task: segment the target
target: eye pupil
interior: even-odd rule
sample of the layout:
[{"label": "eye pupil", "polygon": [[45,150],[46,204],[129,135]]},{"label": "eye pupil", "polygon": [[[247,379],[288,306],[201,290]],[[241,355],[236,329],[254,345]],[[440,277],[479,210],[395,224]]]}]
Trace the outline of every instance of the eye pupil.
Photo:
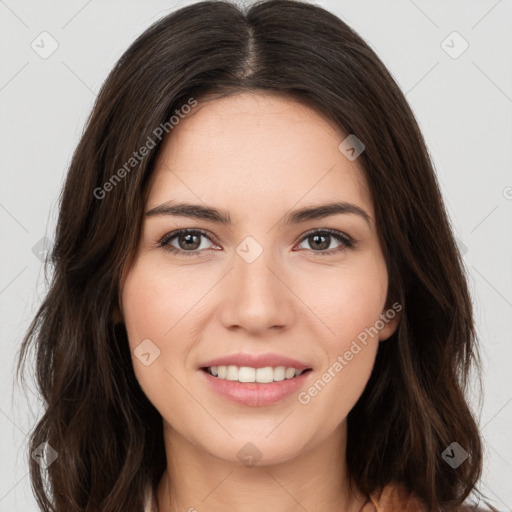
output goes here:
[{"label": "eye pupil", "polygon": [[[178,241],[180,246],[180,248],[184,248],[186,250],[190,250],[197,249],[200,245],[200,240],[199,240],[201,235],[188,234],[184,234],[178,237]],[[186,243],[182,245],[181,242],[182,240],[186,240]],[[195,241],[190,240],[195,238]],[[188,243],[191,242],[193,243]]]},{"label": "eye pupil", "polygon": [[[316,248],[323,250],[328,248],[330,244],[329,241],[330,235],[322,235],[316,234],[309,237],[314,240],[314,244],[318,244],[321,246]],[[323,239],[323,242],[318,242],[319,239]],[[328,240],[327,242],[326,244],[326,240]]]}]

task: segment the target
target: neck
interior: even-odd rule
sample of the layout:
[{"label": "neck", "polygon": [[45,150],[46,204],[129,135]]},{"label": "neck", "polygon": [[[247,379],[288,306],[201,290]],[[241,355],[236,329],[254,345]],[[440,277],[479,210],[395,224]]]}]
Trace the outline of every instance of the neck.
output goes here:
[{"label": "neck", "polygon": [[232,509],[242,512],[259,512],[266,509],[275,512],[295,512],[299,509],[315,512],[328,510],[359,511],[367,500],[357,489],[351,488],[345,460],[346,444],[346,422],[342,423],[339,428],[319,445],[303,450],[295,457],[277,464],[248,466],[220,459],[211,455],[188,441],[164,421],[164,437],[168,464],[160,482],[157,493],[158,512],[196,511],[221,512]]}]

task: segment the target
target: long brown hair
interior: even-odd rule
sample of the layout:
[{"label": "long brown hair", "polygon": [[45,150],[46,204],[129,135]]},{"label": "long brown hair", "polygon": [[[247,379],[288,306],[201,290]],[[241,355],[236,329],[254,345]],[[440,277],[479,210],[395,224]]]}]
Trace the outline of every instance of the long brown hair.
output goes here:
[{"label": "long brown hair", "polygon": [[[25,363],[29,347],[35,350],[37,384],[45,403],[44,414],[30,435],[30,454],[45,441],[59,454],[57,460],[45,467],[28,456],[33,489],[42,510],[63,512],[102,511],[142,511],[145,488],[157,486],[166,465],[161,416],[140,388],[133,371],[125,327],[112,321],[119,302],[119,285],[123,270],[129,267],[138,245],[148,182],[163,135],[172,134],[171,117],[184,106],[214,93],[220,96],[255,90],[284,95],[309,105],[363,142],[366,150],[358,157],[373,197],[377,226],[389,273],[390,293],[404,306],[398,331],[379,348],[374,369],[365,391],[349,415],[347,457],[350,477],[363,493],[370,494],[379,486],[395,480],[414,492],[433,510],[450,510],[460,504],[476,486],[482,470],[482,448],[478,428],[465,397],[471,368],[480,369],[472,309],[463,264],[455,243],[427,148],[415,118],[396,82],[366,42],[336,16],[318,6],[291,0],[268,0],[244,8],[226,1],[206,1],[186,6],[158,21],[137,38],[117,63],[101,89],[73,157],[62,193],[54,247],[49,260],[52,274],[48,292],[23,341],[18,362],[18,374]],[[444,461],[441,453],[455,441],[470,455],[456,470]],[[151,146],[150,150],[142,157],[140,148]]]}]

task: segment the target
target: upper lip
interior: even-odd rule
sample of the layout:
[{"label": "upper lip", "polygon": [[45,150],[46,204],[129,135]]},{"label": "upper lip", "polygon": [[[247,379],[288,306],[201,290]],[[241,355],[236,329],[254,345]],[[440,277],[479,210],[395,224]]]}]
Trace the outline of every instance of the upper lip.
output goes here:
[{"label": "upper lip", "polygon": [[273,353],[269,353],[257,355],[251,354],[238,353],[231,355],[225,356],[206,361],[200,365],[200,368],[206,368],[214,366],[227,366],[232,365],[240,367],[249,367],[258,368],[284,366],[285,367],[292,367],[298,370],[305,370],[311,368],[310,366],[290,357]]}]

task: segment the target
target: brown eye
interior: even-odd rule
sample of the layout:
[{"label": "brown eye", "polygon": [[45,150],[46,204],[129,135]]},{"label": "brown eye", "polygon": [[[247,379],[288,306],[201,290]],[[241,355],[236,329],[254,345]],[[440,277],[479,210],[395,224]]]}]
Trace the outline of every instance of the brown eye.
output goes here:
[{"label": "brown eye", "polygon": [[160,247],[171,252],[186,255],[197,255],[208,247],[206,246],[201,247],[204,238],[205,239],[210,240],[207,233],[201,230],[184,229],[165,235],[163,239],[159,242]]},{"label": "brown eye", "polygon": [[331,239],[334,238],[330,235],[318,234],[314,234],[316,235],[311,235],[308,239],[310,246],[315,249],[324,250],[328,249],[330,245]]},{"label": "brown eye", "polygon": [[[201,247],[203,239],[211,241],[210,236],[204,230],[190,229],[183,229],[165,235],[159,243],[159,246],[170,252],[187,256],[197,255],[203,252],[208,246]],[[302,239],[301,244],[307,242],[309,246],[309,251],[319,255],[329,255],[340,252],[354,246],[353,240],[343,233],[333,230],[317,230],[305,235]],[[331,247],[333,240],[338,242],[337,246]]]},{"label": "brown eye", "polygon": [[[354,246],[353,241],[347,236],[335,230],[317,230],[306,235],[301,243],[307,242],[311,251],[319,254],[320,255],[329,255],[341,251]],[[340,244],[332,248],[331,246],[333,239],[337,241]]]},{"label": "brown eye", "polygon": [[187,233],[187,234],[178,235],[176,239],[178,243],[180,249],[188,250],[192,250],[197,249],[200,245],[201,241],[200,239],[202,235],[199,235]]}]

